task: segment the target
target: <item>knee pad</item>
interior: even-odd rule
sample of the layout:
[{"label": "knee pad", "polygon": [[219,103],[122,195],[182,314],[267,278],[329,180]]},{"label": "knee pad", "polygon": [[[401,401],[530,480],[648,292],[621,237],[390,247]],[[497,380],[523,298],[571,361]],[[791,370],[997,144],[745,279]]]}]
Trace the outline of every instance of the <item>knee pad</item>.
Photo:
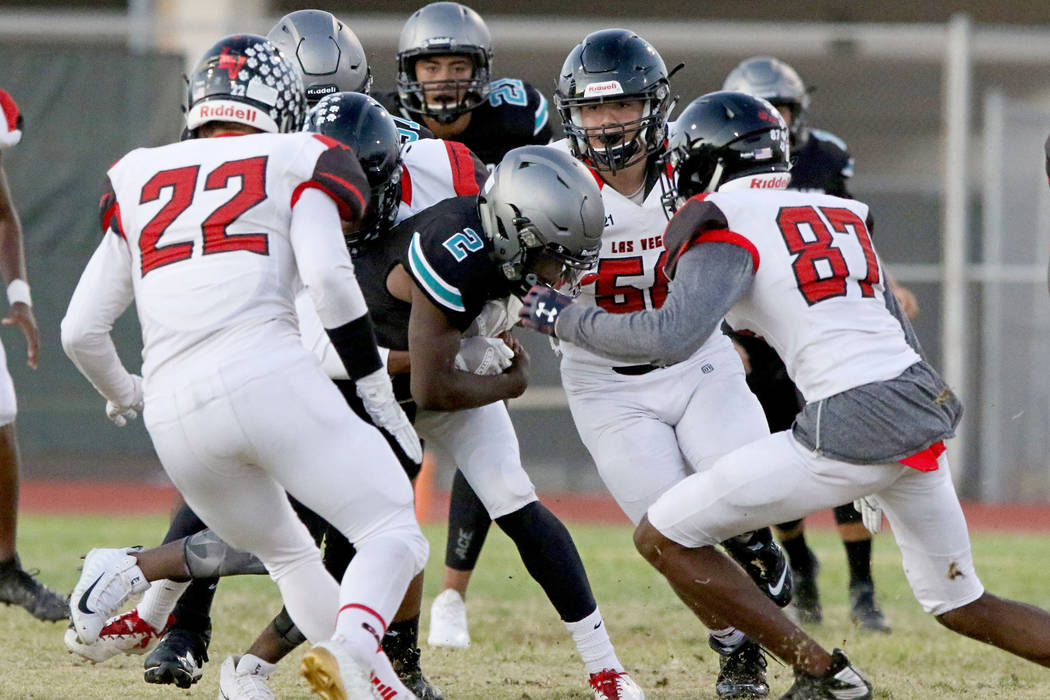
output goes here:
[{"label": "knee pad", "polygon": [[250,553],[232,548],[208,528],[187,538],[184,543],[184,556],[188,572],[194,579],[246,574],[266,574],[267,571],[260,560]]},{"label": "knee pad", "polygon": [[278,638],[280,646],[285,653],[289,652],[305,642],[306,638],[292,620],[286,608],[282,608],[278,614],[271,622],[272,627]]}]

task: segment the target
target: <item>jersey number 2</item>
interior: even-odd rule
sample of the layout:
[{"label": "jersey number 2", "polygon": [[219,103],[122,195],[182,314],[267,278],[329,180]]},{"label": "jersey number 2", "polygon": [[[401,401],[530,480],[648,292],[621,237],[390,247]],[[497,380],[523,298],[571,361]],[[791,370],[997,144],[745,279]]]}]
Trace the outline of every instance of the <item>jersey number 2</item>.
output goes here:
[{"label": "jersey number 2", "polygon": [[[225,163],[209,173],[205,179],[204,191],[225,189],[233,178],[240,178],[240,188],[231,199],[220,206],[202,221],[203,245],[202,255],[235,251],[246,251],[264,255],[268,255],[268,239],[265,233],[228,234],[227,227],[246,211],[266,199],[265,180],[267,157],[259,156]],[[191,241],[158,246],[158,241],[177,217],[190,207],[194,199],[200,167],[196,165],[162,171],[153,176],[143,187],[140,196],[140,205],[157,200],[165,188],[172,188],[171,198],[143,228],[139,240],[142,276],[159,267],[190,258],[194,249]]]},{"label": "jersey number 2", "polygon": [[880,269],[866,224],[851,210],[846,208],[824,207],[801,206],[781,208],[777,217],[777,224],[789,251],[796,256],[792,266],[801,293],[810,306],[830,298],[845,296],[850,273],[845,259],[840,249],[834,245],[831,231],[842,234],[852,234],[863,251],[866,268],[864,277],[858,281],[862,297],[875,296],[874,286],[881,281]]}]

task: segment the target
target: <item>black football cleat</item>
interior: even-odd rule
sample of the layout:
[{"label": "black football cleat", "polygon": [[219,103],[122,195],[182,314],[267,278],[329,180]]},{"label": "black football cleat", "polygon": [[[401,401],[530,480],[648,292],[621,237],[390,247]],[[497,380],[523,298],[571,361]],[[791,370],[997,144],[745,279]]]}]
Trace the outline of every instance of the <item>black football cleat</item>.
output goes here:
[{"label": "black football cleat", "polygon": [[719,654],[720,671],[716,683],[716,692],[719,698],[727,699],[764,698],[769,695],[769,687],[766,678],[766,669],[767,663],[764,652],[758,644],[749,639],[732,649],[727,648],[710,636],[708,645]]},{"label": "black football cleat", "polygon": [[872,686],[857,669],[852,666],[844,653],[839,649],[834,649],[831,666],[825,674],[818,676],[805,673],[796,673],[794,685],[779,700],[866,700],[872,697]]},{"label": "black football cleat", "polygon": [[0,603],[18,605],[24,608],[37,619],[44,621],[60,621],[69,619],[69,605],[67,599],[38,581],[34,577],[37,572],[27,572],[22,567],[17,555],[13,561],[0,565]]},{"label": "black football cleat", "polygon": [[208,661],[207,650],[210,643],[211,632],[209,627],[202,633],[179,627],[172,627],[144,661],[144,679],[147,683],[158,684],[173,684],[180,688],[189,688],[203,676],[203,664]]}]

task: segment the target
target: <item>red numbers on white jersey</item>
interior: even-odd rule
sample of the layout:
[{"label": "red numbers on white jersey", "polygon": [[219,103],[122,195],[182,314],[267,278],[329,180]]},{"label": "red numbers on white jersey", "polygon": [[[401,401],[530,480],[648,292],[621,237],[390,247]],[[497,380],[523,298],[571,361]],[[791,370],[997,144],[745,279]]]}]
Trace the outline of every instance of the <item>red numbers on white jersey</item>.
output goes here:
[{"label": "red numbers on white jersey", "polygon": [[[862,250],[866,266],[865,276],[856,281],[861,290],[862,297],[874,297],[874,286],[881,281],[881,273],[866,224],[848,208],[797,206],[780,208],[777,217],[777,224],[789,251],[796,256],[792,266],[801,294],[811,306],[827,299],[846,295],[850,272],[842,251],[835,245],[831,231],[844,234],[852,234]],[[806,229],[810,234],[803,234]]]},{"label": "red numbers on white jersey", "polygon": [[[233,196],[204,219],[200,224],[203,235],[203,255],[241,250],[263,255],[268,255],[268,239],[266,233],[229,234],[226,229],[242,214],[266,199],[265,180],[267,156],[259,156],[224,163],[208,174],[204,182],[203,191],[225,189],[233,178],[240,178],[240,188]],[[200,166],[187,166],[159,172],[147,181],[141,191],[139,203],[143,204],[157,200],[165,189],[172,188],[171,198],[143,228],[139,240],[141,255],[141,273],[143,277],[153,269],[191,258],[194,243],[186,242],[158,245],[159,240],[175,219],[190,207],[196,193]]]},{"label": "red numbers on white jersey", "polygon": [[[643,256],[619,258],[602,258],[598,265],[595,282],[595,302],[601,308],[612,313],[628,313],[653,308],[660,308],[666,300],[669,282],[663,268],[667,253],[665,249],[660,255],[656,262],[653,274],[653,284],[646,289],[622,281],[626,277],[642,277],[645,273]],[[647,295],[651,305],[646,305]]]}]

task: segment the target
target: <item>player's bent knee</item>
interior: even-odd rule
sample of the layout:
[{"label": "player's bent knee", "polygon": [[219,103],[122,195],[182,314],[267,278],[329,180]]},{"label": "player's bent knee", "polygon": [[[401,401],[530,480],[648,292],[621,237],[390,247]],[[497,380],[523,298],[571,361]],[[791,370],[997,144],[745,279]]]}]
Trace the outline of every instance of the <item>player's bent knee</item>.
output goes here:
[{"label": "player's bent knee", "polygon": [[643,517],[634,532],[634,541],[637,551],[651,564],[659,570],[661,567],[662,544],[671,542],[650,524],[647,517]]}]

